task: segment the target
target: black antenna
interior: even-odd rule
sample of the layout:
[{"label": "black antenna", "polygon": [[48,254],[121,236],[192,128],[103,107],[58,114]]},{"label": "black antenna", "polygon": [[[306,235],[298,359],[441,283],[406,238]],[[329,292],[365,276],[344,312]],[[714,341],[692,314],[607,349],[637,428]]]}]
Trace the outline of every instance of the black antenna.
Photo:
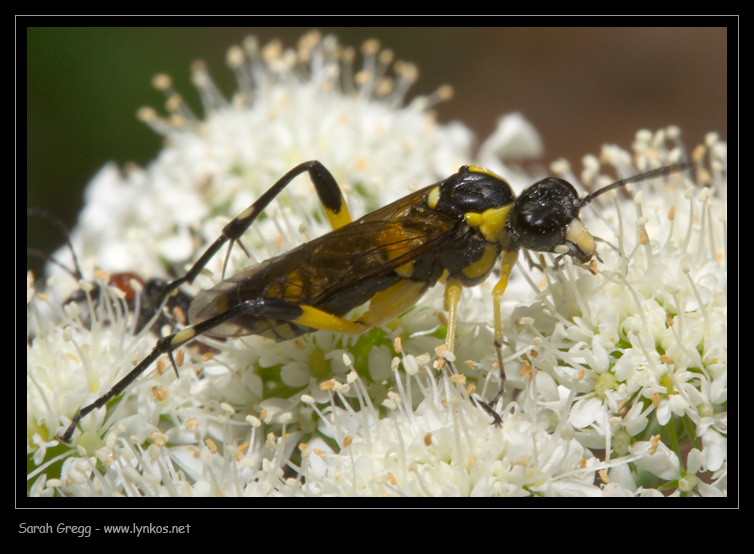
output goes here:
[{"label": "black antenna", "polygon": [[643,181],[690,169],[694,167],[694,163],[680,163],[659,168],[624,179],[615,182],[586,196],[578,201],[578,207],[580,208],[590,203],[593,199],[602,194],[631,183]]},{"label": "black antenna", "polygon": [[44,209],[35,207],[27,208],[27,216],[38,217],[47,221],[59,229],[70,251],[73,260],[74,270],[70,269],[47,254],[39,250],[27,248],[27,252],[43,260],[47,260],[59,266],[79,280],[84,280],[77,257],[70,238],[70,232],[64,223],[58,218]]}]

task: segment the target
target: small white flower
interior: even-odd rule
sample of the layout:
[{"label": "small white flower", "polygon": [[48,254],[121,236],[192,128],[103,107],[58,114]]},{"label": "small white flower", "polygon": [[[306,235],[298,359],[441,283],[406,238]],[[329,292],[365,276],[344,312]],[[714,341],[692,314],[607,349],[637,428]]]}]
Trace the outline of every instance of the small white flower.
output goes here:
[{"label": "small white flower", "polygon": [[398,379],[403,391],[413,386],[422,389],[424,398],[415,409],[410,401],[398,394],[389,405],[390,415],[382,418],[374,407],[355,410],[344,396],[334,396],[320,418],[320,431],[338,444],[337,452],[322,438],[315,439],[302,447],[304,454],[300,472],[305,481],[301,491],[304,495],[349,496],[596,496],[601,492],[593,483],[592,456],[576,441],[548,431],[521,410],[504,413],[501,427],[492,426],[488,415],[472,403],[447,376],[436,378],[431,371],[423,371],[416,375]]}]

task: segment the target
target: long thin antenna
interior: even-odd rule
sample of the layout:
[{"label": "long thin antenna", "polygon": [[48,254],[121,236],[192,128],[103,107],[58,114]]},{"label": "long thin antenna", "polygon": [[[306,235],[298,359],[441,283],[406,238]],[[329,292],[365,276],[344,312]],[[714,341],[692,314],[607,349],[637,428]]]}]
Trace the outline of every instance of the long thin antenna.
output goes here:
[{"label": "long thin antenna", "polygon": [[586,196],[579,200],[579,209],[589,203],[595,198],[600,195],[607,192],[626,185],[626,184],[643,181],[659,177],[693,168],[694,163],[680,163],[659,168],[624,179],[615,182]]},{"label": "long thin antenna", "polygon": [[63,222],[58,218],[44,209],[35,207],[27,208],[27,216],[33,216],[46,220],[57,227],[60,231],[70,251],[73,260],[74,270],[71,270],[50,256],[35,249],[28,249],[29,252],[36,256],[41,253],[40,259],[48,260],[54,263],[70,273],[78,280],[82,280],[83,277],[77,257],[70,238],[70,232]]}]

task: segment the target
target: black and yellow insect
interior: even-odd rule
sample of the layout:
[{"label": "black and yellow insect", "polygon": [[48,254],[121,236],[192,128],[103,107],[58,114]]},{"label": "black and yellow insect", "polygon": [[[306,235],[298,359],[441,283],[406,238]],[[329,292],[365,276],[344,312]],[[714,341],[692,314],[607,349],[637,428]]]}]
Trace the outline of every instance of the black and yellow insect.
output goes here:
[{"label": "black and yellow insect", "polygon": [[[529,186],[517,199],[506,180],[479,167],[465,166],[446,179],[404,197],[353,222],[335,179],[321,163],[311,160],[293,168],[232,222],[184,276],[168,283],[156,305],[160,305],[184,283],[191,282],[226,242],[230,242],[227,254],[261,212],[296,176],[308,172],[333,229],[327,234],[245,270],[196,295],[189,308],[189,326],[159,340],[149,355],[98,400],[84,407],[75,415],[61,439],[69,443],[80,419],[121,392],[161,356],[204,334],[219,337],[261,335],[281,342],[318,329],[344,333],[360,333],[397,316],[413,305],[425,291],[441,280],[445,283],[445,307],[448,313],[446,348],[452,352],[455,333],[456,310],[463,287],[475,286],[485,280],[501,258],[500,277],[493,289],[495,343],[502,377],[502,331],[500,303],[520,249],[569,255],[583,265],[597,256],[595,240],[578,218],[580,209],[601,194],[630,183],[658,177],[690,167],[688,163],[664,167],[619,181],[580,199],[574,187],[562,179],[548,178]],[[346,318],[353,309],[369,302],[369,308],[357,319]]]}]

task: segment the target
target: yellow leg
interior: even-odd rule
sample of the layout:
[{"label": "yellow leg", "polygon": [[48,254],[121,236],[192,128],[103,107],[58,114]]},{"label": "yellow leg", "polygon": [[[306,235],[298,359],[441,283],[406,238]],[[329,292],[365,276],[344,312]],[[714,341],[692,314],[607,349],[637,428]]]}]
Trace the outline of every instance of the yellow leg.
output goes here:
[{"label": "yellow leg", "polygon": [[337,229],[351,223],[351,218],[345,199],[341,192],[339,204],[339,211],[337,212],[330,208],[323,205],[325,213],[333,230]]},{"label": "yellow leg", "polygon": [[[446,339],[446,351],[453,352],[457,312],[457,306],[460,299],[462,288],[460,281],[453,279],[448,279],[446,283],[445,296],[445,308],[448,313],[448,321]],[[478,400],[470,396],[471,402],[485,410],[493,419],[493,425],[499,425],[502,423],[502,419],[491,407],[481,400]],[[448,364],[452,373],[457,373],[454,364],[448,360]],[[446,361],[442,358],[441,362]]]},{"label": "yellow leg", "polygon": [[419,281],[413,281],[406,279],[399,281],[385,290],[377,293],[371,298],[369,310],[360,317],[358,321],[368,327],[380,325],[398,316],[415,304],[417,300],[423,293],[427,287],[426,283]]},{"label": "yellow leg", "polygon": [[517,259],[518,251],[504,252],[502,259],[501,275],[492,292],[494,316],[494,338],[496,351],[498,359],[500,375],[500,384],[498,392],[491,402],[493,406],[503,394],[504,381],[505,377],[502,353],[503,337],[502,332],[501,309],[501,301],[509,280],[510,275]]},{"label": "yellow leg", "polygon": [[331,314],[308,305],[301,305],[302,315],[292,320],[292,323],[317,329],[344,333],[357,334],[362,333],[370,328],[362,323],[351,321]]},{"label": "yellow leg", "polygon": [[447,280],[446,285],[444,299],[444,307],[448,314],[448,320],[446,338],[446,350],[453,353],[456,323],[457,307],[461,295],[462,287],[460,281],[451,278]]}]

